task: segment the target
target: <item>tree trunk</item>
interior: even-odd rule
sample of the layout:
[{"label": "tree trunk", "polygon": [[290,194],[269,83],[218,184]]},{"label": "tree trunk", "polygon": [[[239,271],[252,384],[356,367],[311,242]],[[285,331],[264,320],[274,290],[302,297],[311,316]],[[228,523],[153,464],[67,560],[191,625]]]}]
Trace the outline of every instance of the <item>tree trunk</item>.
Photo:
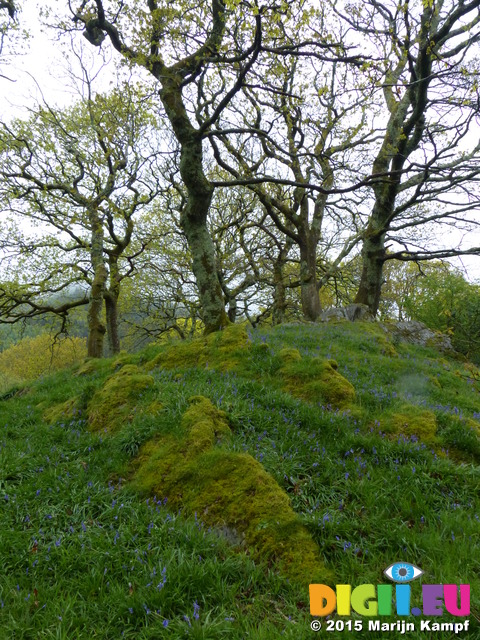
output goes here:
[{"label": "tree trunk", "polygon": [[104,296],[108,273],[104,263],[103,252],[103,228],[97,210],[90,212],[91,238],[92,238],[91,247],[91,262],[94,274],[90,295],[88,314],[88,327],[87,356],[95,358],[99,358],[103,357],[103,346],[106,329],[105,325],[102,320],[102,315]]},{"label": "tree trunk", "polygon": [[115,297],[109,290],[105,294],[105,306],[107,330],[107,338],[109,355],[114,355],[120,353],[120,341],[118,327],[118,297]]},{"label": "tree trunk", "polygon": [[290,238],[287,238],[285,245],[281,248],[273,265],[273,279],[274,285],[272,321],[275,326],[284,322],[287,308],[285,277],[284,269],[287,262],[288,254],[292,246],[293,242]]},{"label": "tree trunk", "polygon": [[362,250],[362,270],[359,288],[355,299],[355,303],[364,304],[368,306],[371,313],[375,316],[378,310],[383,282],[383,269],[385,254],[385,248],[384,244],[385,236],[385,232],[364,238]]},{"label": "tree trunk", "polygon": [[160,96],[181,148],[180,161],[180,173],[187,191],[187,200],[181,215],[181,225],[187,239],[192,258],[194,276],[198,287],[204,325],[206,334],[221,329],[229,324],[222,290],[217,271],[215,249],[213,241],[207,226],[207,218],[214,190],[203,171],[203,158],[202,135],[191,125],[182,97],[182,77],[173,74],[161,79],[162,85]]},{"label": "tree trunk", "polygon": [[316,250],[317,244],[315,239],[310,237],[301,240],[299,244],[300,250],[300,274],[301,292],[302,312],[305,319],[316,322],[322,310],[319,296],[316,269]]},{"label": "tree trunk", "polygon": [[282,324],[285,320],[285,314],[287,306],[286,299],[286,291],[284,281],[283,265],[278,259],[274,264],[274,270],[273,274],[274,280],[274,285],[272,321],[274,325]]},{"label": "tree trunk", "polygon": [[118,326],[118,302],[120,295],[120,285],[121,279],[118,267],[118,256],[116,252],[112,252],[109,256],[109,287],[104,294],[106,317],[108,350],[109,348],[109,355],[114,355],[120,352],[120,342]]},{"label": "tree trunk", "polygon": [[214,245],[208,229],[206,216],[210,202],[201,201],[190,195],[181,217],[181,225],[187,239],[192,258],[193,270],[198,288],[203,320],[206,334],[219,330],[228,325],[229,321],[226,313],[222,289],[218,278]]}]

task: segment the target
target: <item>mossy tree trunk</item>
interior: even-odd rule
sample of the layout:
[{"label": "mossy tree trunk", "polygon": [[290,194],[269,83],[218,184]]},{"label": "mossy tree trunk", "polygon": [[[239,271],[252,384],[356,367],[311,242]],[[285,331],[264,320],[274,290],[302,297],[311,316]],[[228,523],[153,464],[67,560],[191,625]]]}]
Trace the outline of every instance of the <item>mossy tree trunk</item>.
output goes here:
[{"label": "mossy tree trunk", "polygon": [[103,226],[99,215],[98,210],[94,209],[89,212],[89,217],[91,228],[91,261],[93,272],[93,279],[90,293],[88,313],[88,325],[87,356],[95,358],[99,358],[103,357],[103,347],[106,328],[102,318],[104,296],[108,273],[104,262],[103,249]]},{"label": "mossy tree trunk", "polygon": [[317,235],[312,229],[308,229],[308,233],[300,234],[299,242],[300,256],[300,284],[301,292],[302,312],[305,319],[315,322],[318,318],[322,310],[320,302],[317,275],[317,251],[318,239]]},{"label": "mossy tree trunk", "polygon": [[121,280],[118,264],[118,256],[110,254],[109,259],[109,284],[108,288],[104,293],[105,310],[106,314],[107,336],[109,354],[113,355],[120,352],[120,342],[118,322],[118,301],[120,296]]},{"label": "mossy tree trunk", "polygon": [[187,200],[181,214],[181,226],[185,234],[191,254],[193,270],[198,288],[206,334],[221,329],[229,324],[221,285],[218,277],[215,247],[207,225],[207,218],[213,194],[213,188],[206,176],[203,167],[203,136],[191,123],[186,110],[182,95],[182,76],[177,73],[172,73],[162,79],[162,86],[160,96],[180,145],[180,173],[187,192]]},{"label": "mossy tree trunk", "polygon": [[274,325],[282,324],[285,320],[287,307],[285,279],[285,268],[288,252],[291,246],[292,245],[287,243],[280,251],[273,265],[273,277],[274,289],[273,300],[272,321]]},{"label": "mossy tree trunk", "polygon": [[[78,9],[74,19],[84,24],[86,40],[99,47],[106,34],[117,51],[134,64],[143,66],[160,82],[159,94],[180,149],[180,171],[187,195],[187,200],[181,215],[181,225],[187,239],[192,258],[194,275],[197,283],[206,333],[220,329],[229,323],[217,270],[215,248],[207,226],[207,217],[214,189],[204,173],[202,142],[208,129],[216,120],[242,85],[241,79],[235,84],[234,89],[223,95],[217,106],[215,119],[206,123],[202,108],[199,104],[196,112],[197,122],[204,121],[197,127],[192,125],[183,94],[185,87],[191,86],[200,75],[202,70],[219,52],[225,33],[226,3],[222,0],[212,0],[203,38],[196,51],[186,55],[169,66],[163,61],[161,47],[169,48],[164,29],[164,13],[156,2],[147,2],[150,13],[150,27],[144,31],[147,48],[136,49],[127,45],[117,27],[118,11],[107,11],[102,0],[95,0],[96,8],[84,14]],[[198,42],[201,37],[195,22],[195,32],[191,42]],[[251,64],[258,54],[260,42],[256,40],[256,45]],[[188,35],[190,26],[186,17],[185,30]],[[244,63],[243,76],[249,65]]]},{"label": "mossy tree trunk", "polygon": [[383,281],[383,267],[385,260],[385,233],[381,232],[365,237],[362,248],[362,269],[359,287],[355,299],[355,303],[363,304],[368,306],[371,313],[376,316],[379,305]]}]

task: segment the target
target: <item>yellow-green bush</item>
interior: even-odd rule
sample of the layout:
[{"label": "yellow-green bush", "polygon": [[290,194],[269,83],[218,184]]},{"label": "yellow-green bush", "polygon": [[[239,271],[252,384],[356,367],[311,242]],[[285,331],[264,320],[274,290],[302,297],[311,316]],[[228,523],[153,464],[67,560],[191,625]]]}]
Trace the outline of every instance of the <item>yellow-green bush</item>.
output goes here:
[{"label": "yellow-green bush", "polygon": [[0,355],[0,372],[8,377],[24,380],[34,379],[41,375],[46,374],[71,365],[80,359],[86,356],[86,343],[84,338],[55,338],[49,334],[42,334],[33,338],[26,338],[4,351]]}]

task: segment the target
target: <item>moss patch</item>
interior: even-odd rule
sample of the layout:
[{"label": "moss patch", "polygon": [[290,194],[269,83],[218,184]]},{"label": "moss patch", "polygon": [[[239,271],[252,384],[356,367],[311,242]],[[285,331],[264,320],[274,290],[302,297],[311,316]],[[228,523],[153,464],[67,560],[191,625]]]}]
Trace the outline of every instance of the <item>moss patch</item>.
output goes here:
[{"label": "moss patch", "polygon": [[437,441],[437,422],[434,413],[428,410],[420,408],[414,405],[406,405],[406,404],[392,412],[383,414],[380,420],[382,430],[388,433],[403,434],[407,436],[417,436],[422,442],[433,443]]},{"label": "moss patch", "polygon": [[299,360],[290,360],[280,371],[285,382],[283,388],[296,397],[315,403],[320,402],[326,405],[330,405],[334,408],[348,408],[355,399],[355,390],[351,383],[338,373],[336,369],[338,365],[335,361],[321,360],[317,358],[303,358]]},{"label": "moss patch", "polygon": [[196,514],[207,524],[227,533],[231,539],[243,540],[255,557],[278,565],[281,571],[291,578],[307,584],[313,580],[325,580],[331,578],[319,557],[319,550],[291,507],[288,496],[258,462],[250,454],[231,452],[218,444],[228,439],[230,430],[224,413],[216,408],[207,398],[198,396],[191,399],[191,405],[182,418],[180,434],[176,437],[171,435],[158,438],[144,445],[135,464],[136,468],[134,483],[140,490],[167,498],[170,506],[183,508],[190,514]]},{"label": "moss patch", "polygon": [[278,355],[282,362],[286,365],[292,362],[296,362],[301,360],[301,355],[298,349],[286,347],[279,351]]},{"label": "moss patch", "polygon": [[180,368],[191,368],[201,366],[206,366],[224,371],[230,370],[238,366],[240,359],[239,354],[249,348],[250,342],[245,327],[241,325],[230,325],[221,331],[214,332],[207,336],[189,341],[180,341],[168,346],[147,365],[147,369],[152,369],[156,367],[161,367],[169,369]]},{"label": "moss patch", "polygon": [[57,404],[44,411],[43,418],[47,423],[52,424],[65,420],[74,418],[80,412],[80,399],[77,397],[73,397],[63,403]]},{"label": "moss patch", "polygon": [[105,359],[87,358],[78,366],[74,372],[74,376],[87,376],[92,374],[103,370],[109,367],[109,361]]},{"label": "moss patch", "polygon": [[144,374],[137,366],[129,364],[124,366],[116,373],[107,379],[102,388],[94,394],[88,405],[89,426],[93,431],[104,429],[115,431],[126,419],[132,419],[137,399],[147,390],[155,384],[152,376]]}]

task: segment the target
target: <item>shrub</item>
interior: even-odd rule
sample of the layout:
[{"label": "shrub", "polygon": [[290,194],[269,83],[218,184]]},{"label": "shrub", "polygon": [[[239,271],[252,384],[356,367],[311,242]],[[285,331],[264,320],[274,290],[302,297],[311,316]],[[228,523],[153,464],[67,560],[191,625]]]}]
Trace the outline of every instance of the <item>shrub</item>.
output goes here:
[{"label": "shrub", "polygon": [[49,373],[70,365],[86,356],[86,346],[85,339],[75,337],[71,338],[55,338],[49,334],[42,334],[34,338],[26,338],[4,351],[0,355],[0,372],[7,377],[26,380],[35,378],[43,374]]}]

